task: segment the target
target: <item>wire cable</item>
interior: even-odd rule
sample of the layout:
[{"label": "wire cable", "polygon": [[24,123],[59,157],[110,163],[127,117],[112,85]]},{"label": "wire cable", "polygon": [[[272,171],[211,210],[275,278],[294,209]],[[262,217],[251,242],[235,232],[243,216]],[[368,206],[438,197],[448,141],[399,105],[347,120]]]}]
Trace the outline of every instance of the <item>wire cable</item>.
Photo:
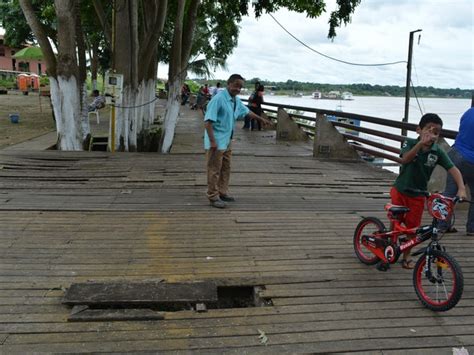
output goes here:
[{"label": "wire cable", "polygon": [[414,95],[418,105],[418,107],[420,111],[421,115],[423,115],[423,111],[420,105],[420,103],[418,99],[418,97],[416,93],[415,87],[412,80],[410,79],[411,86],[413,90]]},{"label": "wire cable", "polygon": [[350,65],[359,66],[385,66],[399,64],[407,63],[407,61],[400,61],[384,63],[375,63],[371,64],[355,63],[342,60],[329,56],[314,49],[309,46],[291,33],[280,23],[274,18],[272,14],[268,14],[282,29],[298,42],[310,50],[322,56],[335,61],[346,64]]},{"label": "wire cable", "polygon": [[[419,83],[419,80],[415,63],[414,55],[412,58],[412,62],[414,70],[417,83]],[[421,97],[420,100],[423,107],[423,111],[420,113],[426,112],[426,108],[422,99]],[[418,46],[420,41],[421,36],[420,34],[418,40]],[[415,91],[414,87],[415,87],[413,83],[412,84],[414,93]],[[417,100],[418,102],[418,98],[417,96]],[[421,112],[421,107],[420,110]],[[416,93],[415,94],[416,96]],[[419,103],[418,104],[419,106]]]},{"label": "wire cable", "polygon": [[138,108],[149,105],[150,104],[158,100],[160,98],[156,97],[154,99],[148,102],[144,103],[140,105],[134,106],[123,106],[111,104],[109,105],[112,106],[116,108],[127,109],[134,108]]}]

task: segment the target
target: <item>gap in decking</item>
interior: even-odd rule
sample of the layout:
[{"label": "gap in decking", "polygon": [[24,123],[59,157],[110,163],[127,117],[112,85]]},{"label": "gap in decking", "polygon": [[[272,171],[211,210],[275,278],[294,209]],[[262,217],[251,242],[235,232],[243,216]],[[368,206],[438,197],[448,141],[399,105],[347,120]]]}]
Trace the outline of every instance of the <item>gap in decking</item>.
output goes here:
[{"label": "gap in decking", "polygon": [[[204,302],[204,303],[208,309],[220,309],[243,308],[273,306],[273,303],[271,299],[259,297],[260,291],[265,288],[262,286],[217,286],[217,302]],[[118,310],[125,309],[148,309],[160,312],[175,312],[187,310],[195,310],[196,303],[192,302],[185,302],[178,301],[176,302],[169,302],[161,304],[150,304],[136,305],[122,304],[89,306],[89,309],[114,309]]]},{"label": "gap in decking", "polygon": [[264,286],[217,286],[218,300],[216,306],[210,305],[209,308],[211,309],[242,308],[272,306],[273,304],[272,299],[262,298],[260,296],[260,291],[264,289]]},{"label": "gap in decking", "polygon": [[78,284],[72,285],[66,294],[63,303],[73,306],[68,321],[114,321],[137,320],[157,320],[166,318],[164,312],[194,311],[203,312],[213,309],[227,309],[272,306],[272,299],[260,297],[260,292],[266,288],[262,286],[217,286],[212,283],[206,283],[191,284],[162,284],[158,283],[132,284],[123,283],[113,284]]}]

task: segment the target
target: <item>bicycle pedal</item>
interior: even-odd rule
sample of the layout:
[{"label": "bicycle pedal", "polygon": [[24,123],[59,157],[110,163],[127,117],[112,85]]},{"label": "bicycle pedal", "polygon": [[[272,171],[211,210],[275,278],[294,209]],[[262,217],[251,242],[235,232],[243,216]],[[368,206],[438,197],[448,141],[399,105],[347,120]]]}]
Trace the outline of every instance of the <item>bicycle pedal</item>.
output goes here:
[{"label": "bicycle pedal", "polygon": [[376,268],[377,270],[385,272],[390,269],[390,265],[388,263],[380,262],[376,265]]}]

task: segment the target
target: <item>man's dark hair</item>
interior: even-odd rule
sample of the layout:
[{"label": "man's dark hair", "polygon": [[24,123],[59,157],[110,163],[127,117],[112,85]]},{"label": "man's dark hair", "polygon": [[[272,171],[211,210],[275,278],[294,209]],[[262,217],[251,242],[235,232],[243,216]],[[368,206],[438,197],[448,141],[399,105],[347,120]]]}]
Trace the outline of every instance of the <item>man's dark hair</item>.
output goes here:
[{"label": "man's dark hair", "polygon": [[422,130],[427,124],[431,123],[438,124],[442,126],[443,126],[443,122],[441,118],[436,114],[432,113],[427,113],[422,116],[418,125]]},{"label": "man's dark hair", "polygon": [[245,80],[240,74],[232,74],[227,81],[227,84],[229,84],[238,80],[246,81]]},{"label": "man's dark hair", "polygon": [[92,92],[94,96],[99,96],[100,93],[99,90],[95,89],[96,90],[92,90],[94,91]]},{"label": "man's dark hair", "polygon": [[264,85],[259,84],[259,85],[256,89],[257,93],[259,91],[264,91]]}]

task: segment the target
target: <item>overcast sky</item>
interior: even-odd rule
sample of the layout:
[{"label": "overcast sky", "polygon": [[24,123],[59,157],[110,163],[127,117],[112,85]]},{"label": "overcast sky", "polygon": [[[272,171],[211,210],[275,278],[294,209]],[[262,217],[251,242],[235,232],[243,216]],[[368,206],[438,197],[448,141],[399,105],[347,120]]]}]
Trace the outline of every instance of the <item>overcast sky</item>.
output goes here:
[{"label": "overcast sky", "polygon": [[[337,29],[337,37],[332,41],[327,39],[329,14],[335,7],[336,0],[326,0],[327,12],[317,19],[307,19],[305,15],[282,10],[272,15],[293,35],[313,49],[326,55],[345,61],[363,64],[407,61],[409,32],[418,29],[422,29],[420,43],[416,33],[414,38],[412,80],[415,86],[430,86],[442,88],[474,89],[474,0],[362,0],[349,24]],[[227,71],[217,70],[214,74],[215,79],[227,79],[230,74],[239,73],[248,79],[258,77],[265,80],[276,81],[294,80],[321,83],[341,84],[360,83],[406,86],[406,63],[379,67],[354,66],[336,62],[313,52],[288,35],[268,14],[256,20],[252,15],[243,19],[238,44],[227,62]],[[167,71],[167,66],[160,65],[158,75],[162,78]]]},{"label": "overcast sky", "polygon": [[[329,13],[335,6],[335,0],[327,0],[327,13],[316,19],[308,19],[302,14],[280,11],[273,15],[289,32],[315,50],[335,58],[354,63],[381,63],[408,60],[409,31],[422,29],[419,45],[417,33],[414,38],[412,80],[415,86],[430,86],[442,88],[474,89],[474,0],[362,0],[348,25],[337,29],[337,37],[332,41],[327,38]],[[238,44],[228,61],[228,71],[215,71],[215,79],[223,79],[234,73],[239,73],[247,79],[258,77],[265,80],[278,81],[292,80],[336,84],[362,83],[406,86],[406,63],[379,67],[365,67],[348,65],[327,59],[313,52],[292,38],[267,14],[257,20],[252,16],[243,18]]]}]

